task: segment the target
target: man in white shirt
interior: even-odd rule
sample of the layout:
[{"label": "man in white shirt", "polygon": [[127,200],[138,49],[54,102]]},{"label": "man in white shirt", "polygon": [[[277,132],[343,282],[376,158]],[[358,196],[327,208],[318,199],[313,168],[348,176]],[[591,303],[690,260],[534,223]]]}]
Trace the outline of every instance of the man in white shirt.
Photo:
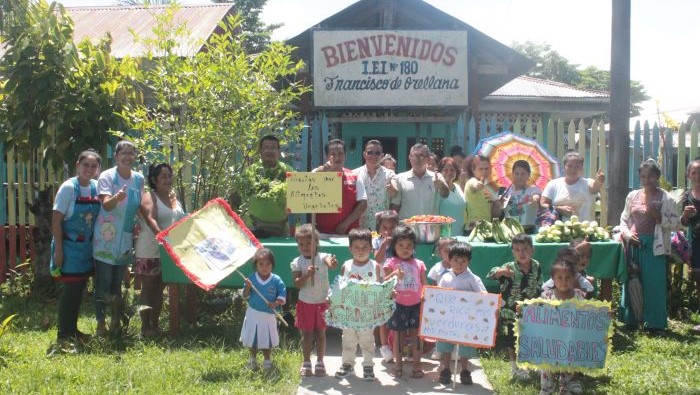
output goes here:
[{"label": "man in white shirt", "polygon": [[[396,210],[399,214],[399,219],[404,219],[409,218],[415,215],[434,215],[438,214],[438,188],[434,185],[437,183],[446,183],[441,174],[427,170],[428,161],[430,153],[429,147],[421,143],[417,143],[411,147],[409,155],[409,160],[411,164],[411,170],[398,174],[392,184],[392,194],[394,189],[396,194],[391,200],[390,209]],[[449,195],[449,188],[446,187],[442,189],[447,192],[446,196]]]}]

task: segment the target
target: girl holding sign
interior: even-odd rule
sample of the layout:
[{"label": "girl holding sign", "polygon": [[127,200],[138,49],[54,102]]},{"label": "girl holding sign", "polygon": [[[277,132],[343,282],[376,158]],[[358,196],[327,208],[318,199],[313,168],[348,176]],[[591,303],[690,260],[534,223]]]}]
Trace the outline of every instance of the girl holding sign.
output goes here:
[{"label": "girl holding sign", "polygon": [[[575,264],[570,260],[560,257],[555,260],[551,267],[551,277],[554,282],[555,288],[544,291],[541,296],[543,299],[552,300],[564,300],[573,299],[584,300],[582,294],[576,291],[575,284],[577,272]],[[540,395],[554,394],[555,393],[578,394],[583,392],[582,386],[580,382],[573,379],[574,375],[569,373],[555,372],[541,370],[540,377],[541,388]],[[557,379],[561,388],[557,392]]]},{"label": "girl holding sign", "polygon": [[[291,269],[295,285],[299,290],[299,300],[296,306],[297,315],[296,326],[302,332],[302,349],[304,361],[299,373],[303,376],[310,376],[314,374],[319,377],[327,376],[324,361],[326,341],[326,329],[325,312],[328,306],[327,300],[330,285],[328,275],[328,269],[335,269],[338,263],[335,256],[319,252],[319,235],[312,224],[305,224],[296,229],[295,237],[301,255],[291,262]],[[310,356],[315,341],[317,358],[314,372],[312,368]]]},{"label": "girl holding sign", "polygon": [[427,283],[425,263],[415,258],[416,235],[410,228],[403,226],[398,226],[392,234],[391,247],[395,255],[387,260],[383,266],[385,281],[397,276],[397,283],[395,287],[396,310],[389,320],[387,325],[390,330],[395,332],[393,347],[395,366],[394,376],[398,378],[403,376],[403,361],[401,347],[404,343],[406,335],[412,345],[413,367],[411,378],[421,378],[424,374],[420,366],[421,352],[416,335],[419,322],[422,289]]}]

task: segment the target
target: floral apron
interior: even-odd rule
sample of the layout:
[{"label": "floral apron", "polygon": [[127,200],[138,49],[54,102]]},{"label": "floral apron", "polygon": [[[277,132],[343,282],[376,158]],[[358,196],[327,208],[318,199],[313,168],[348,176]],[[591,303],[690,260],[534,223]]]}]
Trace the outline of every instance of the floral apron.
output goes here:
[{"label": "floral apron", "polygon": [[[141,188],[143,184],[143,177],[140,173],[132,172],[134,179],[133,187],[127,189],[127,195],[125,199],[118,203],[113,210],[107,211],[101,208],[93,238],[94,258],[102,262],[115,265],[122,265],[131,264],[133,260],[133,230],[141,200]],[[113,192],[120,189],[118,172],[115,171],[113,183]]]}]

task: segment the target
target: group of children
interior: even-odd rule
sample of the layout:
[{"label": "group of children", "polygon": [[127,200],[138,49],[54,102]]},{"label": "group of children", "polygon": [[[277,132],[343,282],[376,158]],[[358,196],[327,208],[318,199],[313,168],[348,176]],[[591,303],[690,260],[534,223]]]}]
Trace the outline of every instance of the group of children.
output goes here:
[{"label": "group of children", "polygon": [[[425,263],[415,257],[416,235],[410,228],[398,225],[396,212],[386,211],[377,214],[378,237],[373,238],[369,229],[354,229],[349,234],[349,247],[352,258],[342,264],[341,276],[375,283],[397,278],[393,293],[396,309],[386,325],[379,328],[382,354],[386,361],[393,357],[394,364],[393,375],[398,378],[403,376],[403,345],[409,344],[412,358],[411,378],[421,378],[424,374],[421,365],[422,350],[417,335],[423,286],[428,285],[428,278],[439,287],[475,292],[486,292],[482,280],[469,269],[472,253],[470,244],[449,239],[440,239],[437,246],[442,261],[435,264],[427,276]],[[551,267],[551,284],[542,284],[541,264],[533,259],[534,247],[530,236],[521,233],[512,240],[513,261],[492,269],[486,277],[499,281],[504,306],[500,309],[500,335],[507,345],[514,378],[523,379],[528,377],[528,373],[516,367],[514,327],[517,302],[538,297],[560,300],[584,297],[593,290],[589,278],[581,274],[590,258],[591,245],[584,240],[560,251]],[[328,271],[337,267],[338,263],[334,256],[318,251],[319,235],[310,223],[297,228],[295,236],[301,255],[291,262],[294,284],[299,290],[299,299],[296,305],[296,327],[301,331],[303,360],[300,372],[302,376],[327,376],[324,360],[326,341],[325,311],[328,307],[329,278]],[[263,369],[271,368],[270,349],[279,345],[273,310],[286,302],[286,291],[280,277],[273,273],[274,259],[271,250],[262,248],[254,256],[255,273],[245,282],[244,295],[250,299],[240,339],[251,351],[250,368],[256,367],[257,349],[262,350],[264,356]],[[342,335],[342,364],[334,377],[343,378],[354,373],[355,356],[358,344],[363,354],[362,375],[365,380],[374,380],[373,359],[375,348],[374,330],[344,329]],[[555,375],[541,372],[542,393],[554,393],[557,378],[563,390],[580,393],[580,384],[565,374]],[[453,380],[449,365],[454,345],[450,343],[437,342],[436,351],[440,356],[439,383],[448,384]],[[460,345],[458,351],[461,366],[460,381],[464,384],[472,384],[468,360],[476,356],[476,349]],[[311,353],[315,343],[316,363],[312,366]],[[252,283],[261,293],[250,293]]]}]

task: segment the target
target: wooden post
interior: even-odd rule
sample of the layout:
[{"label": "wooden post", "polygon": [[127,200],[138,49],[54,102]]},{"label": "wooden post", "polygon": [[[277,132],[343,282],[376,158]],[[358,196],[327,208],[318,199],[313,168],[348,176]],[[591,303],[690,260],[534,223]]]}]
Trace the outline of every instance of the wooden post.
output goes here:
[{"label": "wooden post", "polygon": [[176,283],[171,283],[173,284],[168,284],[169,311],[170,335],[174,337],[178,336],[180,331],[180,285]]},{"label": "wooden post", "polygon": [[598,159],[599,163],[598,167],[603,171],[606,176],[606,181],[600,191],[601,211],[601,226],[606,226],[609,224],[608,217],[608,205],[606,204],[608,200],[608,191],[607,186],[611,179],[609,170],[607,166],[607,142],[604,122],[601,121],[598,125],[598,130],[595,132],[598,136]]},{"label": "wooden post", "polygon": [[612,0],[611,58],[611,77],[610,86],[611,90],[610,131],[610,151],[609,160],[611,169],[621,169],[616,173],[615,182],[609,183],[609,198],[607,202],[608,208],[608,224],[617,224],[624,207],[625,199],[629,189],[629,173],[623,170],[629,166],[629,123],[630,101],[630,28],[631,0]]},{"label": "wooden post", "polygon": [[188,323],[192,325],[196,323],[198,309],[197,290],[197,286],[193,284],[186,284],[186,319]]}]

